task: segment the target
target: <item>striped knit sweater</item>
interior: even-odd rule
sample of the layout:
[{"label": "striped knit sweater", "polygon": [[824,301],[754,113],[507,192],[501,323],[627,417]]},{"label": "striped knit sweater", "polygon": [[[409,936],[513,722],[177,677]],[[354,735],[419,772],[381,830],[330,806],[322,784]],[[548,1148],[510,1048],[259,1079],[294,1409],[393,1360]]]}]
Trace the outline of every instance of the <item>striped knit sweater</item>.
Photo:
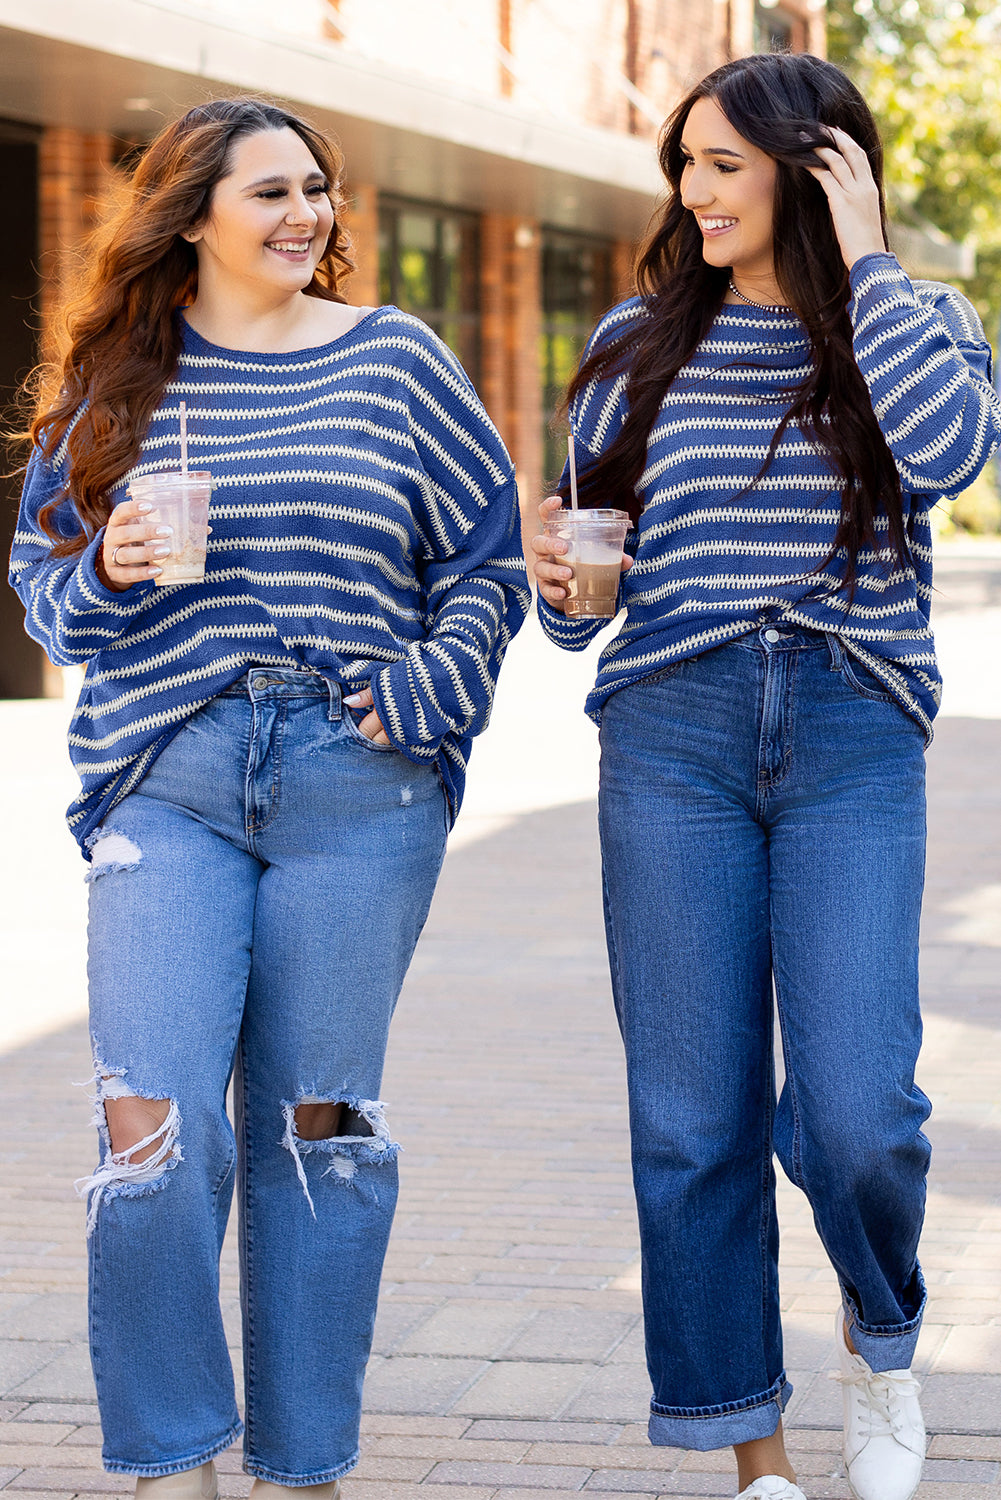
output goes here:
[{"label": "striped knit sweater", "polygon": [[[670,664],[738,637],[773,619],[838,634],[848,650],[880,678],[930,737],[941,689],[929,616],[933,588],[929,508],[969,486],[1001,439],[1001,403],[991,386],[991,354],[976,313],[963,296],[941,284],[909,281],[892,255],[870,255],[851,268],[854,353],[901,478],[912,565],[901,568],[890,546],[860,553],[854,600],[840,590],[843,559],[816,571],[833,544],[840,513],[840,487],[830,464],[800,430],[788,429],[762,478],[751,488],[794,389],[808,373],[810,354],[804,328],[793,314],[725,303],[706,338],[669,388],[650,436],[645,470],[637,487],[644,503],[639,528],[626,542],[635,564],[622,578],[620,602],[626,609],[625,624],[603,653],[586,712],[597,722],[610,694]],[[570,420],[578,450],[598,456],[613,440],[625,417],[624,376],[592,382],[574,403]],[[580,650],[602,627],[601,621],[571,620],[539,600],[543,629],[562,648]],[[647,314],[634,298],[605,315],[589,347]]]},{"label": "striped knit sweater", "polygon": [[[179,401],[187,402],[191,468],[209,470],[215,479],[206,578],[203,584],[158,587],[147,581],[118,594],[103,587],[94,569],[102,531],[77,558],[53,560],[36,521],[41,507],[66,487],[65,443],[50,468],[36,452],[29,465],[11,563],[11,580],[27,608],[26,628],[57,664],[87,663],[85,682],[70,730],[71,755],[83,785],[67,816],[81,845],[113,806],[135,788],[154,759],[194,712],[255,664],[313,670],[353,691],[368,685],[391,743],[414,762],[435,764],[454,816],[460,802],[470,739],[487,724],[497,671],[531,601],[520,547],[514,472],[503,445],[452,353],[423,323],[391,306],[374,310],[331,344],[290,354],[243,353],[211,346],[185,324],[180,365],[150,422],[138,464],[111,493],[117,504],[133,475],[179,468]],[[68,499],[59,514],[66,535],[80,528]]]}]

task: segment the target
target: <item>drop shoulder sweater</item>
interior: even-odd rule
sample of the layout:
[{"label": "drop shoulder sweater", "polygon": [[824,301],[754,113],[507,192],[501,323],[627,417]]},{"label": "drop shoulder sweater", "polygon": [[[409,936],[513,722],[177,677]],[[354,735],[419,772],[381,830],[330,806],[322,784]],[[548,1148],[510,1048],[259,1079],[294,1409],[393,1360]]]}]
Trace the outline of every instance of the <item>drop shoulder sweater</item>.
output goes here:
[{"label": "drop shoulder sweater", "polygon": [[[144,581],[121,593],[106,589],[95,571],[103,530],[76,557],[55,559],[37,521],[41,508],[68,487],[65,442],[51,466],[36,452],[29,464],[11,562],[11,581],[26,607],[26,628],[57,664],[86,663],[86,676],[70,730],[71,755],[82,783],[67,819],[81,846],[111,808],[136,786],[154,759],[194,712],[255,664],[307,669],[339,683],[347,693],[368,686],[391,743],[410,760],[437,767],[454,817],[461,799],[469,742],[488,722],[497,670],[531,603],[521,550],[514,473],[506,450],[452,353],[426,325],[390,306],[374,310],[331,344],[288,354],[243,353],[212,346],[185,324],[179,366],[149,424],[138,463],[110,495],[118,504],[133,476],[179,468],[179,401],[187,402],[191,468],[210,470],[215,482],[205,583],[162,587]],[[80,530],[73,504],[64,498],[58,523],[66,536]]]},{"label": "drop shoulder sweater", "polygon": [[[673,663],[738,637],[764,623],[781,620],[833,634],[883,682],[929,737],[942,691],[929,619],[932,590],[930,508],[967,488],[1001,441],[1001,403],[991,385],[991,351],[973,307],[950,286],[910,281],[891,254],[865,256],[852,267],[850,312],[855,353],[880,428],[900,472],[911,561],[902,568],[888,545],[859,554],[857,587],[851,601],[842,586],[843,557],[817,571],[833,545],[842,505],[839,483],[830,463],[802,431],[790,426],[763,475],[754,482],[794,390],[809,372],[810,352],[804,328],[794,314],[725,303],[709,333],[667,392],[649,438],[646,467],[638,487],[644,509],[626,546],[636,560],[621,581],[625,625],[604,651],[586,710],[597,723],[610,694]],[[625,375],[592,382],[575,401],[570,418],[578,450],[598,456],[612,443],[626,415]],[[602,622],[570,619],[539,601],[544,631],[561,647],[581,650],[602,627]],[[615,307],[596,328],[591,345],[617,336],[628,322],[648,316],[639,298]]]}]

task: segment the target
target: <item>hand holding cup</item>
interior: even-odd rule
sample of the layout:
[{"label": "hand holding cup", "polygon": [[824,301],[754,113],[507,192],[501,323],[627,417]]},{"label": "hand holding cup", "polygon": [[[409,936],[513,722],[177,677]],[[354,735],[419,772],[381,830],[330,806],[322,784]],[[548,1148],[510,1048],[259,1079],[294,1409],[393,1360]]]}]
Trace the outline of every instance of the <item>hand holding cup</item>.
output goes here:
[{"label": "hand holding cup", "polygon": [[129,486],[129,495],[142,504],[152,507],[151,519],[160,523],[170,540],[166,554],[158,554],[160,561],[154,580],[158,586],[202,582],[205,574],[209,502],[213,487],[212,475],[206,471],[195,471],[182,467],[181,471],[156,472],[133,479]]},{"label": "hand holding cup", "polygon": [[628,523],[626,512],[603,510],[564,510],[559,496],[544,499],[538,510],[544,531],[532,539],[531,546],[535,556],[533,567],[541,595],[551,607],[573,618],[610,618],[614,616],[619,576],[632,566],[632,559],[621,550]]},{"label": "hand holding cup", "polygon": [[161,560],[170,553],[171,528],[148,518],[153,509],[149,503],[128,499],[115,507],[107,521],[100,556],[100,570],[103,582],[114,591],[123,592],[138,582],[155,579],[161,571]]}]

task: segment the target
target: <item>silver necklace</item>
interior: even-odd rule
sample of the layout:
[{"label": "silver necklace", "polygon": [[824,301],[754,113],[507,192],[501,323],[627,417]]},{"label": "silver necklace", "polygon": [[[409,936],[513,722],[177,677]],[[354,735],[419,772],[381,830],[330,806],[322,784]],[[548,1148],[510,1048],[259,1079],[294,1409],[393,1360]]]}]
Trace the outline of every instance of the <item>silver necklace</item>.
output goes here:
[{"label": "silver necklace", "polygon": [[729,284],[730,291],[746,304],[774,313],[789,313],[793,310],[787,305],[777,304],[763,304],[747,297],[739,290],[731,277]]}]

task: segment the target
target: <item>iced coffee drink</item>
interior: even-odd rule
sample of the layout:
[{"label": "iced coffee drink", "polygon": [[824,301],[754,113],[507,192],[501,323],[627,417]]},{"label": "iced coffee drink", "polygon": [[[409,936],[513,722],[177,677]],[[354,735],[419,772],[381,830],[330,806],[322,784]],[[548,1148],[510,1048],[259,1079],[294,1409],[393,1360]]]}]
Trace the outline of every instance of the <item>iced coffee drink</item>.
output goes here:
[{"label": "iced coffee drink", "polygon": [[612,618],[615,614],[621,570],[623,543],[630,523],[626,512],[609,509],[561,509],[550,516],[545,527],[547,536],[560,538],[567,542],[567,552],[558,555],[558,561],[572,569],[574,575],[565,584],[568,596],[564,604],[564,613],[569,617]]}]

